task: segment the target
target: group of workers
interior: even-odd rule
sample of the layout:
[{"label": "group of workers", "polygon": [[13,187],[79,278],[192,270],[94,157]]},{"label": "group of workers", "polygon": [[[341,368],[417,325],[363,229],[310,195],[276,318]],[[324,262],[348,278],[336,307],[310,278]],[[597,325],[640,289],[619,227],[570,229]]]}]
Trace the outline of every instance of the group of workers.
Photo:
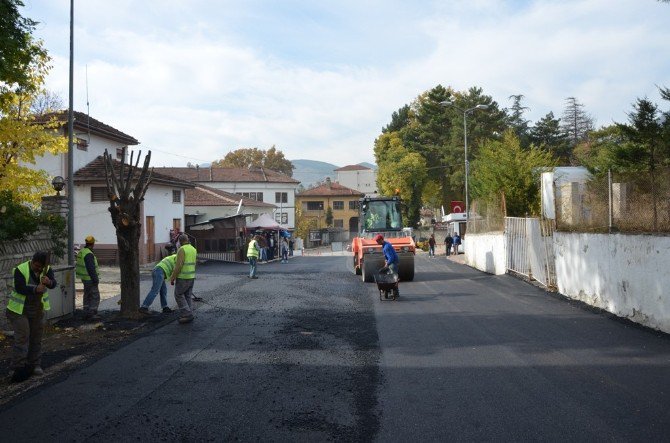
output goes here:
[{"label": "group of workers", "polygon": [[[45,322],[46,314],[50,309],[48,290],[56,287],[57,283],[51,266],[49,252],[39,251],[34,253],[33,258],[16,266],[13,271],[13,289],[8,299],[6,314],[14,332],[10,370],[10,382],[21,382],[33,375],[42,375],[44,371],[41,366],[41,345]],[[180,246],[177,252],[161,260],[152,270],[153,280],[152,287],[139,309],[140,313],[147,314],[156,294],[160,293],[163,312],[173,312],[167,305],[167,294],[166,279],[175,287],[174,295],[180,314],[178,322],[184,324],[193,322],[193,288],[195,277],[197,251],[190,243],[187,235],[183,234],[178,238]],[[84,320],[99,320],[98,310],[100,301],[98,260],[93,251],[95,244],[95,237],[87,236],[85,240],[85,246],[77,253],[75,273],[84,285],[83,308]]]}]

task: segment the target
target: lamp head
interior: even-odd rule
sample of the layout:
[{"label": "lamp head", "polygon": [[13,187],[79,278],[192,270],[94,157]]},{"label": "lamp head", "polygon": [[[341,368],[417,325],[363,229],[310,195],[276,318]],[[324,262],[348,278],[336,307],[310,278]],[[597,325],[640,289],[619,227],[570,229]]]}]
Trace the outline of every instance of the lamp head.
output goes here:
[{"label": "lamp head", "polygon": [[480,105],[476,105],[475,108],[480,110],[484,110],[489,108],[489,105],[483,104],[478,104]]},{"label": "lamp head", "polygon": [[454,102],[452,100],[448,99],[439,103],[440,105],[445,106],[450,106],[454,104]]},{"label": "lamp head", "polygon": [[57,193],[57,195],[60,195],[60,191],[62,191],[65,185],[65,181],[62,176],[58,176],[54,177],[51,183],[53,188]]}]

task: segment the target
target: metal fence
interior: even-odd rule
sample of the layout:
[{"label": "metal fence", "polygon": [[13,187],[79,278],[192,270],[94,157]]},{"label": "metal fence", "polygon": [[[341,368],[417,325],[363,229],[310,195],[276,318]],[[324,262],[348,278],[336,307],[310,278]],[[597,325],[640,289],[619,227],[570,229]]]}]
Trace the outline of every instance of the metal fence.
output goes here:
[{"label": "metal fence", "polygon": [[505,234],[507,246],[507,269],[515,273],[536,281],[548,288],[554,288],[556,284],[555,260],[553,250],[553,241],[554,223],[550,220],[535,218],[506,217],[505,222]]},{"label": "metal fence", "polygon": [[562,184],[555,189],[556,220],[557,230],[564,231],[587,232],[670,233],[670,168],[664,168],[649,172],[631,172],[625,173],[611,172],[595,176],[584,183],[572,182]]}]

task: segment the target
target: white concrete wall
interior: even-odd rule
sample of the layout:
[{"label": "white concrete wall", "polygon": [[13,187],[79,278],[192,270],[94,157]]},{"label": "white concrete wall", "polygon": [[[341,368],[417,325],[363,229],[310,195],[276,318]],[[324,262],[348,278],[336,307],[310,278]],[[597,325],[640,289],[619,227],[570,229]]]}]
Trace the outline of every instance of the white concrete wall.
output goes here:
[{"label": "white concrete wall", "polygon": [[556,232],[554,236],[554,250],[556,258],[557,283],[559,292],[569,297],[603,309],[618,316],[628,318],[638,323],[670,333],[670,298],[667,294],[670,283],[670,237],[638,235],[608,234],[587,234]]},{"label": "white concrete wall", "polygon": [[[76,185],[74,188],[74,243],[83,245],[85,237],[89,235],[93,235],[99,244],[111,244],[115,245],[117,241],[114,227],[112,223],[110,214],[108,210],[109,205],[109,201],[99,202],[91,202],[91,193],[89,185]],[[99,184],[98,186],[104,186],[104,184]]]},{"label": "white concrete wall", "polygon": [[[670,333],[670,298],[667,294],[670,282],[670,237],[662,236],[612,234],[595,234],[554,232],[553,243],[558,291],[568,297],[607,311],[620,317],[627,318],[642,325]],[[495,234],[468,234],[464,240],[466,264],[485,272],[498,275],[506,273],[506,244],[503,233]]]},{"label": "white concrete wall", "polygon": [[[169,233],[173,226],[173,219],[180,219],[182,232],[185,228],[184,217],[184,194],[183,189],[159,185],[151,185],[147,190],[144,201],[144,217],[150,216],[154,216],[154,235],[155,243],[158,244],[169,242]],[[179,203],[172,203],[172,190],[179,190],[182,195]],[[144,235],[145,244],[147,238],[146,225],[145,220],[141,220],[145,230]]]},{"label": "white concrete wall", "polygon": [[505,236],[501,233],[474,234],[468,233],[464,239],[465,259],[467,264],[472,267],[491,274],[500,275],[506,273],[506,245]]}]

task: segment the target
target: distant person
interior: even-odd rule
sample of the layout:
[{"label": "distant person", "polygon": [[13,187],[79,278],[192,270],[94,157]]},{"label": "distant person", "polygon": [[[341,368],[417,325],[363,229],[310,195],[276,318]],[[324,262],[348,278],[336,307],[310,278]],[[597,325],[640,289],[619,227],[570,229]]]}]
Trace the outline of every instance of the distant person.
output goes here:
[{"label": "distant person", "polygon": [[100,302],[99,281],[99,270],[97,258],[93,252],[96,239],[90,235],[85,238],[85,247],[80,250],[76,258],[76,275],[82,282],[84,287],[83,298],[84,320],[98,320],[101,318],[98,314],[98,310]]},{"label": "distant person", "polygon": [[453,244],[454,254],[457,255],[459,254],[459,247],[461,244],[461,238],[459,234],[457,233],[455,233],[453,237]]},{"label": "distant person", "polygon": [[293,256],[294,247],[294,243],[292,238],[291,237],[288,241],[289,247],[289,256]]},{"label": "distant person", "polygon": [[149,314],[149,309],[153,303],[157,294],[160,293],[160,302],[163,313],[169,313],[173,310],[168,306],[167,297],[167,288],[165,281],[171,276],[175,266],[177,254],[173,254],[166,257],[156,264],[152,271],[152,286],[144,301],[138,311],[143,314]]},{"label": "distant person", "polygon": [[282,260],[280,261],[283,263],[288,263],[289,246],[288,242],[286,238],[282,238],[280,243],[281,253]]},{"label": "distant person", "polygon": [[48,252],[39,251],[34,254],[32,259],[24,262],[16,266],[13,271],[13,289],[8,299],[6,314],[14,332],[10,369],[12,370],[11,382],[21,382],[33,375],[41,375],[45,372],[41,367],[41,345],[45,320],[45,312],[50,310],[49,296],[47,289],[54,289],[57,283],[53,271],[48,264]]},{"label": "distant person", "polygon": [[434,235],[432,233],[428,241],[429,247],[429,257],[434,257],[435,255],[435,247],[436,243]]},{"label": "distant person", "polygon": [[[384,267],[389,269],[393,274],[397,276],[399,272],[399,257],[394,248],[392,244],[384,240],[383,234],[377,234],[374,238],[376,243],[382,246],[382,252],[384,256],[385,260]],[[395,298],[399,297],[399,289],[395,288],[393,291]]]},{"label": "distant person", "polygon": [[179,237],[180,247],[176,255],[175,265],[170,278],[171,284],[175,286],[174,297],[180,312],[180,316],[178,320],[180,324],[190,323],[194,320],[193,311],[193,289],[196,273],[196,266],[197,252],[196,248],[191,245],[188,236],[182,233]]},{"label": "distant person", "polygon": [[453,239],[452,236],[448,235],[446,235],[445,240],[445,254],[446,256],[450,256],[453,243]]},{"label": "distant person", "polygon": [[249,278],[253,279],[257,279],[256,273],[257,267],[257,261],[262,250],[259,244],[259,237],[260,236],[256,235],[251,238],[247,250],[247,258],[250,265]]}]

